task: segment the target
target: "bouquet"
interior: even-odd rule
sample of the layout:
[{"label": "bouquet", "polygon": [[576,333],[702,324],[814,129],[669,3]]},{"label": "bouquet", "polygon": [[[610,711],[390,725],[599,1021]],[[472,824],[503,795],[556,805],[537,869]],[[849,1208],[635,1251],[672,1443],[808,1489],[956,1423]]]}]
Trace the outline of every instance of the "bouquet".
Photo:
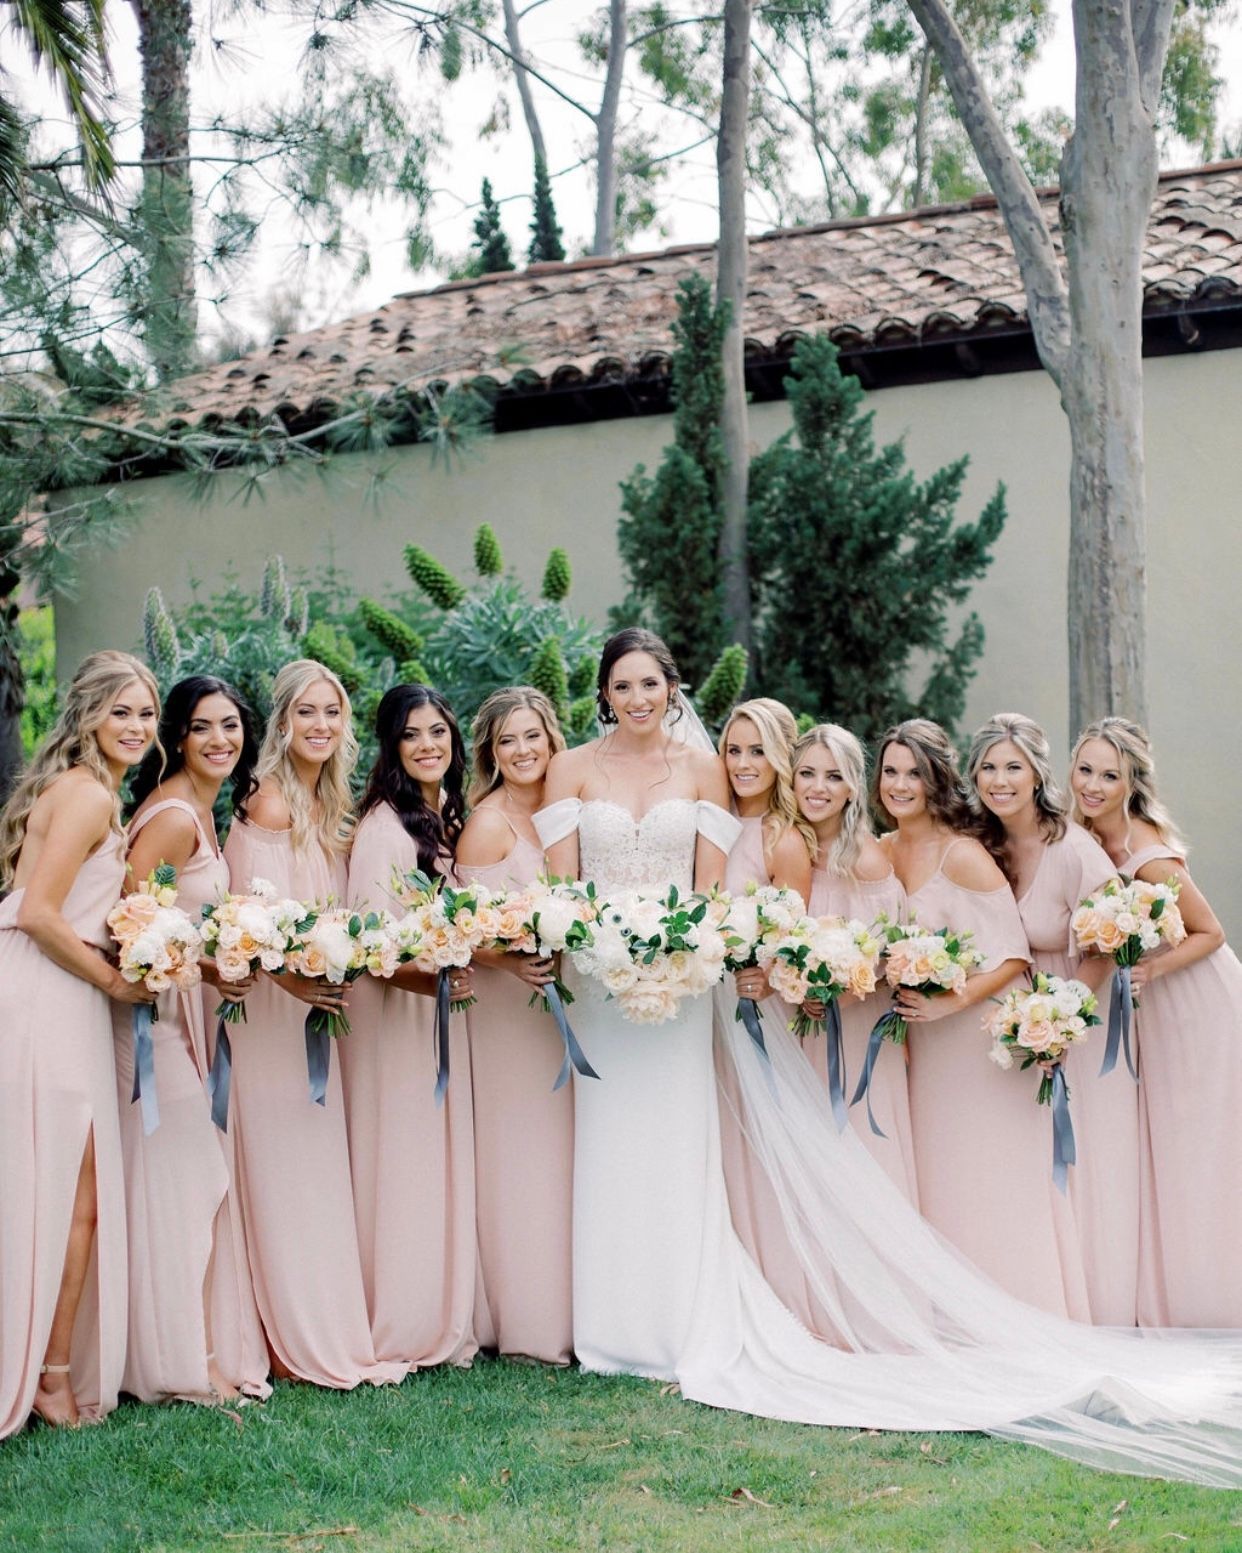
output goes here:
[{"label": "bouquet", "polygon": [[[908,987],[928,996],[961,992],[971,971],[982,963],[984,956],[972,946],[972,934],[945,927],[926,932],[913,921],[907,924],[895,923],[882,914],[877,925],[884,941],[885,979],[891,988]],[[908,1023],[893,1007],[878,1019],[870,1034],[862,1071],[850,1105],[867,1097],[869,1125],[876,1136],[885,1136],[873,1117],[869,1096],[870,1082],[883,1040],[887,1039],[901,1046],[907,1041]]]},{"label": "bouquet", "polygon": [[1124,1048],[1128,1071],[1137,1082],[1137,1073],[1131,1054],[1130,1031],[1135,1001],[1129,972],[1144,954],[1164,943],[1174,946],[1184,940],[1187,932],[1177,902],[1180,886],[1174,878],[1160,885],[1115,876],[1093,895],[1081,901],[1070,922],[1080,953],[1098,952],[1112,957],[1116,966],[1111,988],[1108,1030],[1101,1077],[1115,1068],[1120,1048]]},{"label": "bouquet", "polygon": [[[796,893],[779,887],[751,882],[740,894],[733,896],[721,893],[712,897],[714,913],[726,944],[725,970],[733,972],[772,964],[775,945],[782,935],[791,932],[804,915],[803,901]],[[767,1052],[757,1002],[751,998],[739,997],[734,1018],[743,1023],[753,1043],[766,1060]]]},{"label": "bouquet", "polygon": [[991,1013],[984,1015],[984,1027],[993,1039],[989,1057],[1003,1069],[1010,1069],[1018,1059],[1023,1072],[1038,1062],[1043,1069],[1036,1102],[1053,1107],[1053,1178],[1060,1191],[1066,1191],[1067,1167],[1076,1161],[1076,1150],[1068,1107],[1070,1098],[1061,1063],[1068,1046],[1087,1040],[1090,1029],[1101,1022],[1096,1013],[1097,1001],[1090,989],[1080,981],[1052,976],[1038,971],[1031,974],[1031,986],[1012,988]]},{"label": "bouquet", "polygon": [[[845,1075],[838,998],[847,991],[862,998],[875,989],[880,944],[870,928],[860,921],[834,917],[814,918],[804,915],[786,932],[764,946],[763,953],[771,953],[769,978],[778,995],[798,1007],[790,1027],[798,1036],[826,1032],[828,1042],[827,1061],[830,1105],[839,1128],[843,1130],[848,1120],[844,1094]],[[801,1006],[810,998],[825,1005],[825,1016],[811,1018]]]},{"label": "bouquet", "polygon": [[674,885],[662,896],[625,893],[601,906],[591,943],[573,952],[575,964],[594,979],[619,1003],[623,1017],[634,1024],[660,1024],[675,1018],[682,999],[708,991],[723,975],[727,951],[725,935],[709,917],[710,898],[692,893],[683,896]]},{"label": "bouquet", "polygon": [[[108,915],[107,924],[117,944],[119,969],[126,981],[144,983],[150,991],[159,992],[174,986],[186,990],[201,982],[199,962],[203,941],[191,918],[176,905],[176,871],[162,862],[131,894],[123,898]],[[132,1012],[135,1075],[132,1100],[141,1100],[144,1133],[150,1135],[159,1124],[151,1027],[159,1012],[154,1004],[134,1004]]]},{"label": "bouquet", "polygon": [[[550,957],[557,954],[572,953],[591,946],[598,906],[593,885],[550,878],[538,880],[526,887],[493,895],[485,913],[491,935],[487,946],[507,952]],[[564,1010],[575,998],[558,974],[540,991],[531,992],[528,1007],[540,1006],[555,1019],[565,1047],[564,1060],[553,1088],[558,1090],[567,1082],[572,1067],[584,1077],[599,1078],[581,1049]]]},{"label": "bouquet", "polygon": [[[284,970],[286,957],[293,946],[298,927],[306,913],[300,902],[279,897],[275,885],[261,878],[253,878],[247,894],[225,894],[218,903],[203,905],[200,929],[206,954],[213,957],[220,981],[237,984],[262,969],[275,974]],[[213,1122],[226,1132],[231,1076],[231,1045],[225,1025],[247,1020],[244,1002],[221,1000],[214,1013],[217,1021],[215,1048],[207,1080]]]},{"label": "bouquet", "polygon": [[[283,970],[310,979],[322,979],[334,985],[349,985],[364,974],[387,978],[394,974],[400,961],[391,917],[385,912],[328,906],[304,906],[285,956]],[[304,1023],[310,1100],[325,1106],[330,1059],[329,1039],[349,1034],[348,1016],[315,1006],[310,1008]]]}]

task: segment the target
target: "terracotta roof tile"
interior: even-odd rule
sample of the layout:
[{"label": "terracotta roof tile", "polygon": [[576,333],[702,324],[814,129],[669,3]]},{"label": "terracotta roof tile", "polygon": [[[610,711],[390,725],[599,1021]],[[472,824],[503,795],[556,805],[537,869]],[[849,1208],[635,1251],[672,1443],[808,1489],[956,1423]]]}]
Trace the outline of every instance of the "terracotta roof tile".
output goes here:
[{"label": "terracotta roof tile", "polygon": [[[694,272],[713,278],[714,247],[695,243],[655,252],[554,264],[399,295],[381,308],[312,331],[289,335],[242,359],[198,372],[171,385],[157,414],[193,419],[306,414],[314,406],[329,408],[352,393],[483,377],[498,387],[528,393],[555,383],[587,384],[648,376],[667,370],[677,282]],[[799,334],[821,327],[855,352],[899,338],[915,341],[980,334],[1026,320],[1025,299],[1010,244],[994,200],[983,195],[957,205],[773,232],[752,240],[745,334],[751,356],[779,356]],[[1160,177],[1144,261],[1149,309],[1181,300],[1242,298],[1242,160]],[[1043,200],[1058,240],[1056,191],[1043,191]]]}]

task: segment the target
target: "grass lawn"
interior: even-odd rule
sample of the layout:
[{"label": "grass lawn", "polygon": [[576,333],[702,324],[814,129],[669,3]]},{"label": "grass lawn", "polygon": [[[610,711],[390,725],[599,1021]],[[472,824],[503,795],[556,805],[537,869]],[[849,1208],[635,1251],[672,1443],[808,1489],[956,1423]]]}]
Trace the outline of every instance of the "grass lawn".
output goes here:
[{"label": "grass lawn", "polygon": [[125,1405],[103,1426],[71,1435],[38,1428],[0,1445],[0,1548],[67,1553],[109,1550],[286,1549],[302,1553],[378,1553],[382,1550],[673,1550],[682,1553],[724,1553],[728,1550],[935,1550],[1242,1550],[1242,1495],[1093,1473],[1037,1451],[971,1436],[854,1434],[761,1421],[691,1405],[651,1383],[482,1361],[473,1370],[420,1374],[399,1387],[344,1395],[281,1384],[271,1402],[232,1413],[178,1405],[160,1408]]}]

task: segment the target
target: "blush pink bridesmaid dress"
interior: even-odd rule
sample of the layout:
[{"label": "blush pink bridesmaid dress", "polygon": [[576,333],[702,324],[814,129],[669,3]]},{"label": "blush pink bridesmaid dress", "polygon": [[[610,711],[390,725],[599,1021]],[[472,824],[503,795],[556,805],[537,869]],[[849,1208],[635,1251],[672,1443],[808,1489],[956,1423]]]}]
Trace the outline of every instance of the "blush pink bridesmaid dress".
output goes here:
[{"label": "blush pink bridesmaid dress", "polygon": [[[1238,1183],[1242,1173],[1242,964],[1226,944],[1203,959],[1149,983],[1142,991],[1136,1016],[1142,1047],[1140,1071],[1140,1246],[1138,1320],[1143,1327],[1242,1328],[1242,1220]],[[1129,876],[1153,861],[1185,862],[1176,852],[1158,843],[1129,855],[1120,866]]]},{"label": "blush pink bridesmaid dress", "polygon": [[[411,1370],[444,1363],[468,1365],[478,1348],[472,1331],[475,1284],[474,1161],[470,1063],[465,1020],[454,1014],[450,1027],[450,1080],[442,1105],[436,1105],[435,999],[365,976],[353,985],[349,1003],[350,1034],[338,1041],[363,1280],[376,1356]],[[386,802],[369,811],[355,830],[349,870],[349,898],[353,904],[401,911],[390,892],[393,866],[404,872],[418,866],[417,846]]]},{"label": "blush pink bridesmaid dress", "polygon": [[[266,1338],[279,1367],[296,1378],[334,1389],[399,1381],[407,1369],[402,1363],[376,1361],[360,1265],[337,1043],[333,1042],[325,1106],[309,1099],[304,1029],[308,1006],[279,988],[272,978],[262,977],[246,1001],[248,1019],[232,1033],[233,1072],[229,1123],[247,1259]],[[244,893],[256,876],[272,882],[280,895],[308,902],[344,897],[344,864],[315,844],[296,852],[289,831],[270,831],[239,819],[231,827],[224,851],[235,889]]]},{"label": "blush pink bridesmaid dress", "polygon": [[[203,990],[197,987],[183,993],[172,989],[160,995],[152,1036],[160,1126],[144,1136],[140,1105],[131,1102],[134,1069],[131,1010],[115,1003],[112,1012],[126,1192],[129,1274],[128,1348],[122,1389],[143,1400],[212,1400],[207,1351],[215,1352],[221,1375],[248,1395],[267,1396],[268,1359],[249,1280],[236,1284],[230,1301],[225,1285],[213,1290],[210,1339],[204,1323],[204,1286],[211,1268],[216,1235],[230,1236],[226,1136],[213,1125],[204,1086],[209,1065]],[[189,813],[198,834],[196,851],[177,876],[178,905],[197,923],[203,906],[219,899],[228,890],[229,867],[204,831],[190,803],[168,798],[145,809],[129,826],[130,843],[155,816],[174,808]]]},{"label": "blush pink bridesmaid dress", "polygon": [[[1110,1074],[1100,1077],[1108,1012],[1108,984],[1099,993],[1099,1015],[1105,1023],[1087,1042],[1069,1049],[1064,1062],[1078,1162],[1068,1170],[1068,1192],[1079,1234],[1091,1321],[1097,1324],[1134,1327],[1136,1319],[1139,1236],[1139,1093],[1122,1060]],[[1046,843],[1036,873],[1018,902],[1035,969],[1060,977],[1077,977],[1080,960],[1069,923],[1079,902],[1117,872],[1103,848],[1081,826],[1070,824],[1063,838]]]},{"label": "blush pink bridesmaid dress", "polygon": [[[976,1006],[910,1030],[908,1084],[920,1212],[958,1249],[1010,1294],[1055,1315],[1086,1321],[1091,1315],[1077,1231],[1069,1201],[1053,1186],[1050,1108],[1036,1103],[1037,1079],[1016,1067],[1004,1072],[988,1059],[990,1041],[981,1024],[987,1007]],[[984,893],[954,884],[943,872],[951,841],[931,879],[907,897],[907,913],[928,931],[946,926],[972,932],[986,973],[1008,960],[1030,961],[1030,953],[1014,896],[1008,884]]]},{"label": "blush pink bridesmaid dress", "polygon": [[[868,1091],[872,1112],[885,1137],[876,1136],[869,1123],[865,1101],[849,1108],[851,1129],[913,1206],[919,1206],[908,1090],[905,1052],[885,1043],[875,1067]],[[902,920],[905,910],[905,891],[895,873],[876,881],[859,880],[830,873],[818,866],[812,872],[810,911],[813,916],[839,916],[874,925],[882,912],[892,921]],[[891,1003],[884,986],[863,1001],[847,996],[839,999],[847,1104],[862,1071],[871,1029]],[[804,1037],[803,1048],[827,1087],[827,1044],[823,1034]]]},{"label": "blush pink bridesmaid dress", "polygon": [[[60,1288],[76,1190],[85,1146],[94,1137],[97,1219],[92,1255],[72,1337],[70,1382],[82,1418],[97,1420],[115,1408],[125,1360],[127,1284],[123,1166],[117,1112],[110,1001],[100,989],[56,965],[16,924],[24,890],[17,889],[0,904],[0,1439],[23,1428],[34,1401]],[[105,919],[119,897],[125,866],[123,837],[109,837],[83,864],[61,908],[65,919],[85,942],[103,949],[112,946]]]},{"label": "blush pink bridesmaid dress", "polygon": [[[572,1356],[572,1289],[573,1083],[598,1081],[574,1076],[558,1090],[552,1090],[563,1060],[563,1044],[551,1015],[528,1005],[529,989],[509,972],[478,965],[473,972],[478,1003],[468,1013],[474,1108],[479,1281],[474,1323],[481,1347],[554,1364],[567,1364]],[[477,881],[493,889],[522,888],[543,871],[543,850],[515,831],[510,855],[494,865],[458,868],[464,881]]]}]

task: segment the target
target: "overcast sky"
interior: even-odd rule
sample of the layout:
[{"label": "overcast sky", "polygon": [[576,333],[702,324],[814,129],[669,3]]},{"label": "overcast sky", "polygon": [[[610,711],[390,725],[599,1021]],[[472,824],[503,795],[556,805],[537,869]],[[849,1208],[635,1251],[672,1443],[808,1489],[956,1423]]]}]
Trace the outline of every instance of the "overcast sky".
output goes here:
[{"label": "overcast sky", "polygon": [[[415,48],[389,33],[382,57],[410,82],[410,101],[437,104],[447,145],[432,171],[438,193],[431,218],[435,243],[446,252],[465,253],[471,237],[472,208],[483,175],[490,178],[498,195],[515,257],[522,255],[528,242],[530,150],[514,96],[502,72],[465,73],[455,88],[446,88],[434,66],[417,59]],[[261,261],[228,307],[232,321],[253,328],[253,303],[283,284],[297,292],[303,328],[379,305],[397,292],[437,283],[437,273],[413,274],[407,266],[401,216],[382,204],[363,216],[372,240],[372,273],[354,283],[343,266],[302,272],[294,263],[294,234],[285,222],[276,218],[265,225]],[[195,59],[195,123],[242,104],[272,99],[273,85],[293,76],[304,32],[251,8],[234,5],[210,22]],[[555,183],[555,199],[570,255],[583,251],[593,223],[591,186],[586,171],[567,172],[588,149],[592,135],[589,121],[536,84]],[[676,163],[665,192],[667,233],[642,246],[715,239],[716,231],[714,147],[709,143]],[[525,38],[530,54],[552,65],[557,81],[597,102],[598,86],[587,77],[575,44],[576,33],[598,9],[593,0],[548,0],[527,18]],[[1053,0],[1056,29],[1028,80],[1028,107],[1073,107],[1073,59],[1068,0]],[[119,108],[137,116],[136,27],[130,6],[111,3],[112,53]],[[1242,122],[1242,25],[1229,20],[1216,28],[1226,92],[1220,123],[1234,132]],[[507,134],[481,139],[480,130],[502,92],[512,100],[512,126]],[[756,199],[749,216],[754,231],[772,226],[773,215]],[[138,155],[136,135],[121,143],[122,155]],[[638,100],[628,110],[650,118],[654,110]],[[218,324],[209,310],[201,320],[205,333]],[[702,132],[687,126],[683,144]],[[40,94],[52,113],[55,100]]]}]

